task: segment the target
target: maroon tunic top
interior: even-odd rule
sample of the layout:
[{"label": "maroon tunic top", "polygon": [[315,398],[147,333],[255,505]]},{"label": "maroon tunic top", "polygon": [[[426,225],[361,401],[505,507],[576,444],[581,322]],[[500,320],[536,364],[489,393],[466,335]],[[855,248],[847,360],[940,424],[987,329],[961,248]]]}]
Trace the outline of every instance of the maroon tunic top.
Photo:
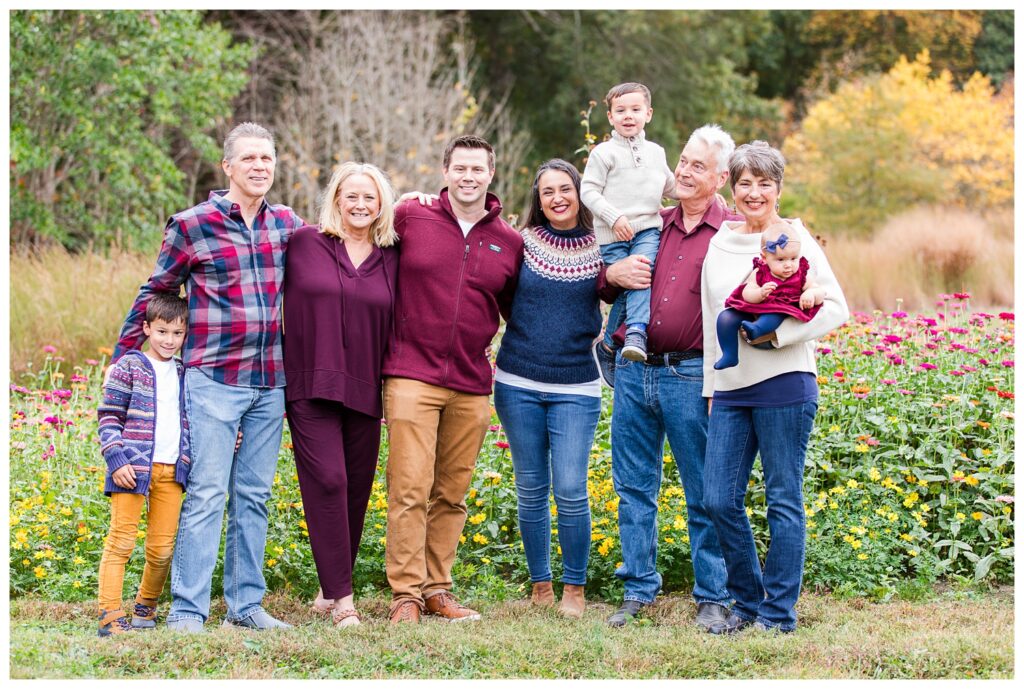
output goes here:
[{"label": "maroon tunic top", "polygon": [[355,411],[378,417],[382,416],[381,385],[381,367],[390,332],[398,267],[398,254],[395,248],[375,248],[357,269],[350,260],[344,244],[333,236],[320,233],[316,226],[304,226],[290,239],[284,282],[284,364],[286,375],[286,401],[317,399],[336,401]]},{"label": "maroon tunic top", "polygon": [[757,285],[762,286],[768,282],[774,282],[778,285],[761,303],[751,303],[744,300],[742,295],[746,281],[738,286],[724,302],[724,306],[749,313],[778,313],[793,317],[804,322],[810,321],[821,308],[820,304],[805,310],[800,308],[799,301],[804,289],[810,264],[804,257],[800,257],[798,270],[785,280],[775,277],[766,263],[760,257],[754,257],[753,262]]},{"label": "maroon tunic top", "polygon": [[[711,239],[725,221],[743,219],[714,200],[698,225],[689,232],[685,230],[682,213],[679,205],[661,210],[663,225],[661,242],[652,276],[651,313],[648,329],[647,350],[653,354],[658,354],[703,349],[703,325],[701,309],[701,270]],[[625,330],[625,324],[613,335],[619,344],[623,341]]]}]

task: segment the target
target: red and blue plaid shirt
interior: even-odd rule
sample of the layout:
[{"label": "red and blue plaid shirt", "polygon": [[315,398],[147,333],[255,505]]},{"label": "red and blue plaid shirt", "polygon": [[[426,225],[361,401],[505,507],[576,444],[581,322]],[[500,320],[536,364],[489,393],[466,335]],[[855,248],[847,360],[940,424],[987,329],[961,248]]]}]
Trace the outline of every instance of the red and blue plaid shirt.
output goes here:
[{"label": "red and blue plaid shirt", "polygon": [[231,385],[254,387],[282,387],[285,383],[281,342],[280,299],[288,240],[294,231],[305,223],[288,206],[262,204],[249,229],[243,219],[240,207],[225,198],[226,190],[212,191],[207,201],[169,218],[154,273],[142,287],[126,319],[111,361],[115,361],[128,349],[140,349],[146,338],[142,329],[147,301],[156,292],[176,292],[185,283],[189,310],[188,332],[181,356],[187,367],[197,367],[215,381]]}]

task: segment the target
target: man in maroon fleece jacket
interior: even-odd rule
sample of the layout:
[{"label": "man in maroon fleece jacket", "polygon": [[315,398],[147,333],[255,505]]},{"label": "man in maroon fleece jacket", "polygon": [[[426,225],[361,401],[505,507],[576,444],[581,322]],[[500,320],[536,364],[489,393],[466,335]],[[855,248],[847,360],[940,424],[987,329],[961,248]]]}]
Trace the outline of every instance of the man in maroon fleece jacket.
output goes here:
[{"label": "man in maroon fleece jacket", "polygon": [[460,604],[452,595],[451,569],[466,516],[465,494],[490,420],[489,398],[493,375],[486,351],[499,325],[499,314],[508,319],[523,252],[521,236],[501,218],[501,201],[487,191],[495,170],[494,150],[483,138],[463,135],[451,141],[444,152],[442,171],[447,185],[436,204],[422,205],[410,200],[396,207],[395,221],[400,255],[394,331],[384,365],[384,412],[388,427],[390,449],[387,466],[388,514],[385,567],[392,591],[391,622],[418,622],[422,610],[450,621],[479,619],[479,613]]}]

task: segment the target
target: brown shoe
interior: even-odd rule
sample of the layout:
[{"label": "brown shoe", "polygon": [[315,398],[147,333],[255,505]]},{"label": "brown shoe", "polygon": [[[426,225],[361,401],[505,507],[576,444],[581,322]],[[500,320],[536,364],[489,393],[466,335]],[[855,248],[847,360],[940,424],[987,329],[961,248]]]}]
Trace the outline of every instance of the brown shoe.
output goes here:
[{"label": "brown shoe", "polygon": [[548,607],[553,606],[555,602],[551,580],[543,581],[533,583],[531,598],[531,602],[533,606]]},{"label": "brown shoe", "polygon": [[460,604],[450,592],[444,591],[427,597],[425,603],[427,613],[445,618],[450,622],[458,622],[472,620],[479,620],[481,617],[480,613]]},{"label": "brown shoe", "polygon": [[585,607],[584,586],[565,584],[560,605],[558,610],[561,615],[572,618],[578,618],[582,617]]},{"label": "brown shoe", "polygon": [[417,625],[420,621],[420,607],[417,601],[410,599],[403,599],[393,604],[390,616],[390,620],[391,624],[411,623]]}]

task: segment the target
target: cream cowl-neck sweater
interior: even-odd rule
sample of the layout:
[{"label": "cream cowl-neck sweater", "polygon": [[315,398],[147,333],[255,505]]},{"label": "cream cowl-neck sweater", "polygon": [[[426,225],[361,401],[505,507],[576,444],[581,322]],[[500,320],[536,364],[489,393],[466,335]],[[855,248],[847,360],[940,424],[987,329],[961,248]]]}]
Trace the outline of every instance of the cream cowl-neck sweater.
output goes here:
[{"label": "cream cowl-neck sweater", "polygon": [[619,241],[611,228],[619,217],[625,216],[634,232],[650,228],[662,229],[662,219],[660,215],[662,198],[672,193],[675,187],[674,174],[668,166],[664,149],[656,143],[646,140],[644,131],[626,139],[613,130],[610,140],[599,144],[590,152],[582,178],[580,200],[593,213],[595,235],[600,246]]},{"label": "cream cowl-neck sweater", "polygon": [[801,255],[806,257],[810,265],[809,279],[825,289],[826,295],[821,308],[812,320],[806,323],[787,317],[776,331],[773,343],[777,347],[768,351],[752,347],[739,337],[739,366],[717,371],[712,366],[721,355],[716,332],[716,321],[727,297],[753,271],[752,259],[760,254],[761,233],[741,234],[732,229],[743,226],[743,222],[725,222],[711,241],[702,267],[701,288],[704,353],[703,397],[712,397],[715,390],[728,391],[747,387],[784,373],[802,371],[817,374],[815,358],[816,339],[845,323],[849,316],[849,310],[841,288],[820,246],[798,219],[786,220],[793,228],[792,237],[801,241]]}]

